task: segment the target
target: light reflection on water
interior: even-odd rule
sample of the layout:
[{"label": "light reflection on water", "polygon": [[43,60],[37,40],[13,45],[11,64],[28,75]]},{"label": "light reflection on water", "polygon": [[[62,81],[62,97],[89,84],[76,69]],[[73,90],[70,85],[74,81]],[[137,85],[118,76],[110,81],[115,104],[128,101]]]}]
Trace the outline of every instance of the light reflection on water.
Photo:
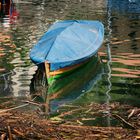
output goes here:
[{"label": "light reflection on water", "polygon": [[[137,2],[130,3],[128,0],[124,0],[120,2],[113,0],[101,0],[97,1],[93,0],[78,0],[74,1],[68,0],[63,0],[59,1],[53,0],[49,1],[45,0],[38,1],[36,0],[34,1],[19,1],[13,5],[14,7],[14,12],[12,16],[8,13],[1,11],[0,18],[0,96],[14,96],[19,97],[21,96],[30,98],[30,90],[31,80],[37,68],[29,59],[29,52],[32,47],[53,22],[58,20],[69,19],[80,19],[99,20],[103,22],[105,26],[105,42],[102,47],[99,51],[100,56],[104,66],[104,72],[101,79],[92,86],[90,91],[81,96],[74,102],[78,102],[80,104],[95,102],[103,103],[107,101],[107,97],[106,92],[110,96],[109,101],[116,101],[124,103],[132,104],[136,106],[140,106],[139,98],[140,84],[140,26],[139,15],[140,11]],[[110,50],[111,60],[109,64],[111,72],[108,68],[109,57],[107,51],[108,44]],[[108,77],[111,83],[111,87],[109,84]],[[129,9],[125,8],[129,5]],[[55,99],[54,102],[55,105]]]}]

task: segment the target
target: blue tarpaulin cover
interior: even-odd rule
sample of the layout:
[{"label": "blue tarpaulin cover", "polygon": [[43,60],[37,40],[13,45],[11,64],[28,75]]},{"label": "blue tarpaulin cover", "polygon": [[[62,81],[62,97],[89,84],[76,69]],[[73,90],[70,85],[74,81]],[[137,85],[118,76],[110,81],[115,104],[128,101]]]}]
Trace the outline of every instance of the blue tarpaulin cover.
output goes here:
[{"label": "blue tarpaulin cover", "polygon": [[32,49],[30,53],[30,57],[33,62],[37,64],[37,65],[46,61],[51,64],[51,70],[56,70],[67,66],[76,64],[92,56],[97,52],[103,41],[104,35],[104,28],[102,23],[98,21],[78,20],[66,20],[64,21],[60,21],[53,24]]}]

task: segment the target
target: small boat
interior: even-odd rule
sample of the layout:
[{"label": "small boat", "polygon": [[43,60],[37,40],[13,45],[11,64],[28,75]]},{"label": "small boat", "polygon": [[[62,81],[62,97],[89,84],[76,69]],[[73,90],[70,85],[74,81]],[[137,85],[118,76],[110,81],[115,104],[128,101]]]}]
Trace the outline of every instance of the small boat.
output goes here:
[{"label": "small boat", "polygon": [[89,61],[90,61],[92,57],[96,54],[98,50],[101,46],[104,38],[104,27],[102,23],[98,21],[84,20],[67,20],[63,21],[60,21],[53,24],[48,30],[41,38],[35,46],[31,49],[30,56],[31,60],[42,69],[42,66],[45,71],[49,85],[54,79],[56,79],[60,78],[72,72],[78,68],[81,67]]},{"label": "small boat", "polygon": [[[77,99],[88,91],[89,91],[95,86],[96,82],[100,80],[102,75],[103,69],[100,59],[98,55],[94,55],[91,60],[92,61],[88,61],[82,68],[78,69],[74,72],[62,78],[60,78],[56,80],[52,84],[48,86],[44,77],[44,73],[38,68],[36,72],[31,80],[30,87],[31,98],[35,99],[36,102],[43,103],[49,103],[52,111],[54,108],[58,108],[61,104],[64,104],[70,101],[75,100]],[[55,104],[54,106],[52,105]]]}]

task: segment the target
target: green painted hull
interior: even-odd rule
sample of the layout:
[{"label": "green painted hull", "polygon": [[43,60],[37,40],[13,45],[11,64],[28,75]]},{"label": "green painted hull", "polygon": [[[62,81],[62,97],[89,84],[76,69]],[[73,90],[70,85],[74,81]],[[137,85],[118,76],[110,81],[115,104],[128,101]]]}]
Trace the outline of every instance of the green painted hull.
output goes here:
[{"label": "green painted hull", "polygon": [[54,78],[50,80],[50,83],[48,87],[48,91],[47,94],[50,95],[50,98],[54,98],[60,96],[64,96],[62,95],[67,94],[73,90],[77,90],[76,89],[81,87],[87,82],[94,77],[94,75],[98,72],[98,68],[102,65],[100,65],[100,61],[98,57],[99,56],[94,56],[92,59],[83,65],[82,65],[76,69],[67,73],[62,74],[64,75],[60,75],[57,77],[52,77]]},{"label": "green painted hull", "polygon": [[78,67],[69,71],[59,74],[55,75],[56,76],[52,76],[48,78],[47,77],[48,85],[51,85],[58,80],[63,78],[75,72],[75,71],[79,71],[81,69],[86,69],[87,65],[91,65],[89,64],[94,65],[96,65],[98,58],[98,56],[96,55],[94,56],[87,61],[87,62],[82,64]]}]

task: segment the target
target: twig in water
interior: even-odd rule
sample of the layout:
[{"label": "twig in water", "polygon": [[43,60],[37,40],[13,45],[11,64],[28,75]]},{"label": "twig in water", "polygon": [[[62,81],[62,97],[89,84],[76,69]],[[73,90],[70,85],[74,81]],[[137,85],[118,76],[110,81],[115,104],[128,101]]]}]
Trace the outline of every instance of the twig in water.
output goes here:
[{"label": "twig in water", "polygon": [[23,102],[34,105],[38,106],[42,106],[42,104],[39,104],[35,102],[31,101],[23,101]]},{"label": "twig in water", "polygon": [[134,108],[128,116],[128,119],[133,116],[133,115],[135,111],[135,110]]},{"label": "twig in water", "polygon": [[85,108],[81,109],[82,108],[77,108],[72,110],[71,110],[63,113],[57,116],[58,117],[62,117],[73,114],[74,113],[81,110],[85,110]]},{"label": "twig in water", "polygon": [[116,114],[112,114],[114,117],[120,120],[125,124],[131,128],[134,129],[136,129],[133,125],[128,122],[120,116]]},{"label": "twig in water", "polygon": [[24,136],[24,134],[16,129],[14,127],[13,131],[17,134],[21,136]]},{"label": "twig in water", "polygon": [[5,140],[6,134],[5,132],[4,134],[2,134],[0,138],[2,139],[0,140]]},{"label": "twig in water", "polygon": [[24,107],[30,104],[27,104],[29,103],[25,104],[15,107],[7,109],[0,110],[0,113],[4,113],[5,112],[10,111]]},{"label": "twig in water", "polygon": [[[0,110],[0,113],[4,113],[5,112],[10,111],[24,107],[29,105],[29,103],[28,103],[15,107],[11,108],[2,110]],[[31,100],[31,101],[35,100],[36,97]]]},{"label": "twig in water", "polygon": [[10,126],[8,126],[8,130],[9,140],[12,140],[12,135]]}]

